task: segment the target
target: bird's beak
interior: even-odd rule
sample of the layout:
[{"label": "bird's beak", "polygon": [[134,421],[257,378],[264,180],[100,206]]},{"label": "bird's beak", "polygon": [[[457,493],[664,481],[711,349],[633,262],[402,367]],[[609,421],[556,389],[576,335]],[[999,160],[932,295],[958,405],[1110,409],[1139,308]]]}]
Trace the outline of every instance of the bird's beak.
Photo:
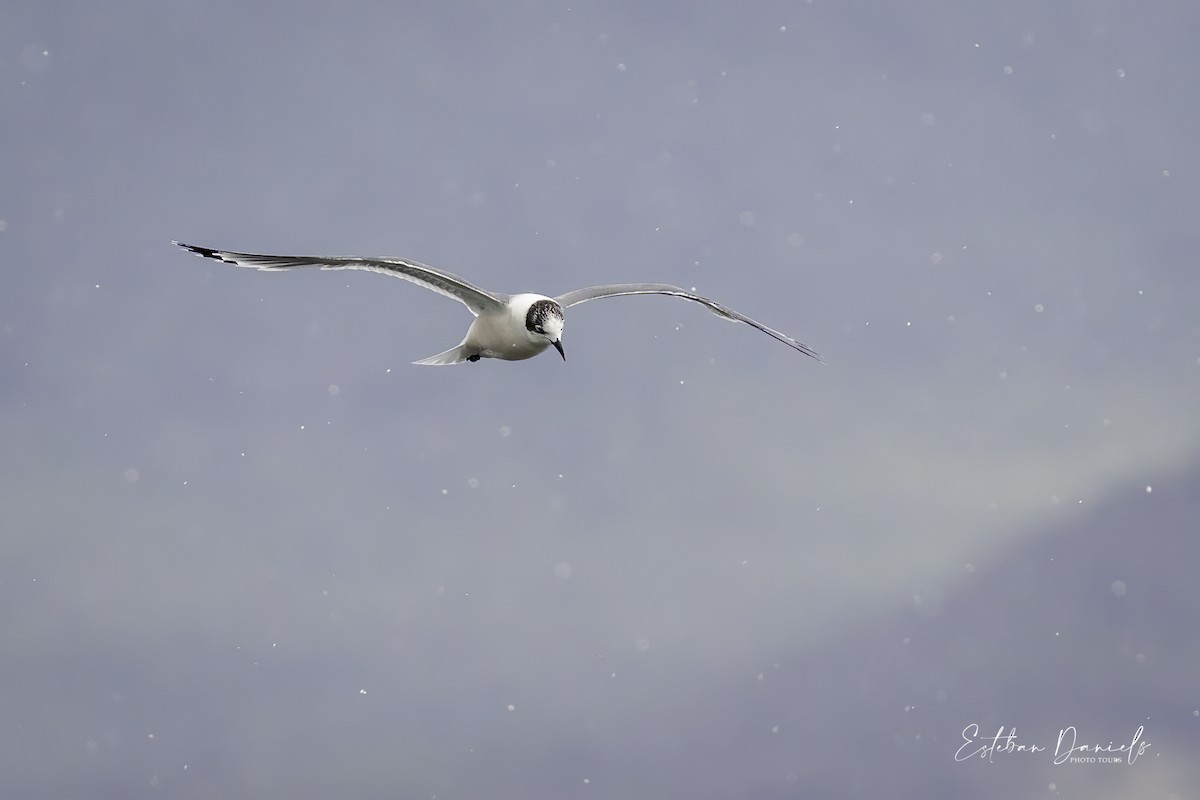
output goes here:
[{"label": "bird's beak", "polygon": [[560,340],[555,340],[552,344],[559,353],[565,363],[565,353],[562,345]]}]

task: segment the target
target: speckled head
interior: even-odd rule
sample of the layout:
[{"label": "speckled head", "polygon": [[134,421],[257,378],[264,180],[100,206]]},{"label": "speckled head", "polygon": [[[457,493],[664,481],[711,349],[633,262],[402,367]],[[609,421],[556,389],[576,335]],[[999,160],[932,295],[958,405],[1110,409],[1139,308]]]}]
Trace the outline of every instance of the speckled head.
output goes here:
[{"label": "speckled head", "polygon": [[565,355],[560,341],[564,325],[563,308],[555,301],[548,299],[541,299],[532,303],[527,313],[525,322],[527,330],[534,335],[545,337],[558,351],[565,361]]}]

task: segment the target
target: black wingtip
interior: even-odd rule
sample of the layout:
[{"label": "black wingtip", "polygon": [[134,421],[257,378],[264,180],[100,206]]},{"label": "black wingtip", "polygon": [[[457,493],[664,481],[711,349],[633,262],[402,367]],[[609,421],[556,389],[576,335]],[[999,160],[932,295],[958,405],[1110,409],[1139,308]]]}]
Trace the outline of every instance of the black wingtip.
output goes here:
[{"label": "black wingtip", "polygon": [[226,259],[221,256],[219,252],[214,249],[200,246],[191,245],[177,241],[173,241],[172,243],[199,256],[208,258],[228,263]]}]

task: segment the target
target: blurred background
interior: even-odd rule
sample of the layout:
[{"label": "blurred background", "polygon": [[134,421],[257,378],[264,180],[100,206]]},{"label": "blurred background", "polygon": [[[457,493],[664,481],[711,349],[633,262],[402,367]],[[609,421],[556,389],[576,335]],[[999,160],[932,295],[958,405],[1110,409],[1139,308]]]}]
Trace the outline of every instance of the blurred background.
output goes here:
[{"label": "blurred background", "polygon": [[[1199,741],[1200,275],[1197,268],[1200,12],[1193,3],[562,3],[8,2],[0,10],[0,787],[3,797],[389,798],[1196,797]],[[407,256],[460,274],[488,289],[556,293],[596,283],[655,280],[693,288],[813,346],[828,366],[678,299],[625,297],[570,310],[564,338],[567,355],[429,369],[409,364],[458,343],[471,317],[461,305],[403,282],[364,272],[254,273],[195,258],[170,241],[260,252]],[[1059,731],[1074,726],[1080,744],[1150,743],[1133,764],[1053,763]],[[970,725],[1043,752],[962,751]]]}]

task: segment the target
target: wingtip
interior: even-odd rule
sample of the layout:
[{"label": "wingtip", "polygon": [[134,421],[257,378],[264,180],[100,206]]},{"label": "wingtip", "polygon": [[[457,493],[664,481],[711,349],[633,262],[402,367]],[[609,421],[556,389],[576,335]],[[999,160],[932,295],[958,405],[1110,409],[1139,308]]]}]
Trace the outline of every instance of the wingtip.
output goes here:
[{"label": "wingtip", "polygon": [[228,261],[221,257],[215,249],[192,245],[173,240],[171,243],[197,255],[203,257],[223,261]]}]

